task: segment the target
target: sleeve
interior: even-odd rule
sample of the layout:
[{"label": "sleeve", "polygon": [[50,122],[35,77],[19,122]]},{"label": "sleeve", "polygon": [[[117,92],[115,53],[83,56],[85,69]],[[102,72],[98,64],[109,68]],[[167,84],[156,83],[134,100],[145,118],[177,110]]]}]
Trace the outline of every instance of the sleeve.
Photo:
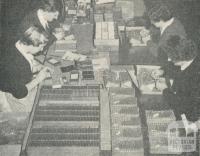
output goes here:
[{"label": "sleeve", "polygon": [[163,65],[162,68],[164,71],[164,76],[166,76],[170,78],[171,79],[176,79],[178,76],[179,78],[179,76],[181,72],[181,68],[179,66],[175,66],[171,61],[169,61]]},{"label": "sleeve", "polygon": [[26,85],[16,81],[11,81],[13,82],[6,80],[3,82],[2,88],[1,88],[3,91],[11,93],[15,98],[20,99],[26,97],[28,93],[28,88],[27,90]]},{"label": "sleeve", "polygon": [[26,87],[27,86],[22,85],[18,85],[17,87],[12,89],[12,94],[15,98],[20,99],[21,99],[27,96],[28,95],[28,91]]},{"label": "sleeve", "polygon": [[150,53],[155,57],[156,57],[159,63],[163,64],[163,61],[165,63],[168,59],[167,55],[166,54],[162,49],[161,46],[160,46],[156,43],[150,40],[149,42],[148,40],[147,46],[149,50]]},{"label": "sleeve", "polygon": [[151,40],[147,42],[147,46],[149,50],[149,51],[154,57],[158,57],[158,48],[159,48],[157,43],[156,43]]}]

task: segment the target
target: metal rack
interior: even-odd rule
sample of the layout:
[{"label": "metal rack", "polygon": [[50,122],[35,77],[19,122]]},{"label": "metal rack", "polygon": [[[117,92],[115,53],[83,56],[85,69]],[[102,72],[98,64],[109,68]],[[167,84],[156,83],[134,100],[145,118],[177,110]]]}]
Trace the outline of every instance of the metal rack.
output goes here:
[{"label": "metal rack", "polygon": [[[77,148],[77,150],[82,149],[83,155],[85,150],[91,149],[93,153],[99,152],[100,140],[100,103],[99,99],[100,95],[100,86],[96,85],[97,86],[65,86],[59,89],[53,89],[49,86],[41,86],[37,95],[31,115],[27,131],[25,135],[21,151],[21,155],[32,155],[37,153],[37,151],[39,156],[46,147],[50,150],[55,147],[57,151],[61,150],[65,151],[66,149],[70,150],[69,147]],[[74,151],[73,155],[77,155],[77,151]]]}]

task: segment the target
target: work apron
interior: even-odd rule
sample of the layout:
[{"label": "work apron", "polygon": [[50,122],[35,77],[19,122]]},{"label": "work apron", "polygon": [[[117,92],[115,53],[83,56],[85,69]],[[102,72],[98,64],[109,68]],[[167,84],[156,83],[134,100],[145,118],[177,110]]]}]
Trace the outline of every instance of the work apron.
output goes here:
[{"label": "work apron", "polygon": [[30,91],[26,97],[21,99],[16,99],[18,98],[13,97],[13,95],[9,93],[5,93],[6,98],[8,103],[9,103],[10,108],[12,112],[30,112],[32,110],[32,106],[33,106],[37,91],[37,87],[36,87]]}]

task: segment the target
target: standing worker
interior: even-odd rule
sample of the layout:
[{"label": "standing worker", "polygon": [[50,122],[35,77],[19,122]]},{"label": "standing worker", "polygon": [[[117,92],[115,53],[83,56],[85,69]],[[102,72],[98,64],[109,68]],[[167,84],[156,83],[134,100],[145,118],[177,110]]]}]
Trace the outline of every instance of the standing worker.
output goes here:
[{"label": "standing worker", "polygon": [[157,57],[159,62],[161,62],[167,58],[167,57],[161,50],[162,46],[166,45],[167,40],[174,36],[178,36],[181,38],[186,38],[187,36],[184,28],[180,21],[172,15],[172,14],[168,8],[168,7],[162,4],[159,4],[149,10],[148,14],[151,22],[155,27],[159,28],[160,32],[159,36],[158,43],[153,42],[151,38],[151,36],[154,34],[150,34],[149,30],[145,30],[141,32],[142,39],[147,45],[151,53],[156,57]]}]

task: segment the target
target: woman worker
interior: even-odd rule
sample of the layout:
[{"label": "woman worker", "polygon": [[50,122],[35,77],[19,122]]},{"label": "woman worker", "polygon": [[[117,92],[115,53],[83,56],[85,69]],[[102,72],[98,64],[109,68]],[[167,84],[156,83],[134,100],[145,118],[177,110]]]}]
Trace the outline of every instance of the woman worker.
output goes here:
[{"label": "woman worker", "polygon": [[[198,97],[200,97],[200,58],[197,54],[197,48],[193,41],[186,39],[182,39],[178,36],[175,36],[168,40],[166,45],[162,47],[162,51],[167,54],[169,62],[164,65],[161,69],[157,71],[157,75],[160,76],[164,75],[171,79],[171,87],[163,91],[164,98],[170,106],[174,111],[177,120],[183,120],[185,125],[186,131],[188,133],[192,132],[197,131],[198,127],[199,110],[200,107]],[[189,121],[193,122],[195,123],[190,124]]]},{"label": "woman worker", "polygon": [[44,32],[40,29],[36,27],[30,27],[23,35],[15,44],[15,45],[10,47],[6,52],[1,55],[0,66],[0,84],[1,96],[5,98],[1,98],[1,105],[5,108],[4,111],[23,111],[27,112],[31,111],[32,106],[34,98],[33,96],[36,91],[36,86],[46,78],[49,76],[49,68],[45,67],[34,60],[34,55],[41,51],[42,51],[48,40]]},{"label": "woman worker", "polygon": [[181,38],[186,38],[186,33],[184,28],[180,21],[177,18],[173,17],[172,13],[170,11],[167,6],[161,4],[157,4],[159,5],[154,6],[148,13],[151,23],[157,28],[159,28],[158,43],[156,43],[151,39],[154,34],[150,34],[149,30],[145,30],[141,32],[142,40],[146,43],[149,48],[150,52],[155,56],[157,57],[159,62],[165,61],[167,58],[167,56],[160,51],[160,48],[164,45],[165,45],[167,41],[170,37],[175,35],[180,37]]}]

